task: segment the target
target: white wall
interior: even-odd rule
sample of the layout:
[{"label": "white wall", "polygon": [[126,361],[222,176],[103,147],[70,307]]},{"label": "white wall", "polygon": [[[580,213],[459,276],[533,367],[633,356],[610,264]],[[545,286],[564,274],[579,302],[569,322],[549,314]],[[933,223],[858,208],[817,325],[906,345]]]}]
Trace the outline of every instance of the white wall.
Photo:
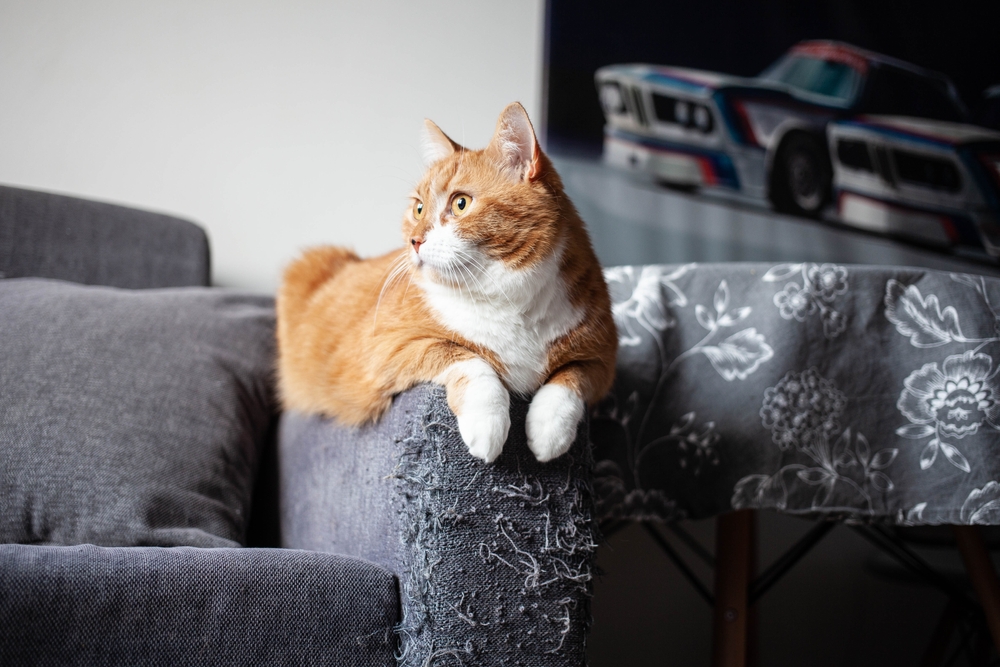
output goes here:
[{"label": "white wall", "polygon": [[498,113],[509,102],[520,99],[534,119],[540,113],[543,0],[451,0],[338,2],[221,0],[100,1],[0,0],[0,183],[49,190],[162,211],[193,219],[206,227],[212,241],[215,283],[267,291],[275,289],[282,268],[300,248],[319,243],[348,244],[364,255],[382,252],[400,245],[399,223],[409,190],[420,175],[419,132],[423,117],[430,117],[455,139],[476,148],[488,142]]}]

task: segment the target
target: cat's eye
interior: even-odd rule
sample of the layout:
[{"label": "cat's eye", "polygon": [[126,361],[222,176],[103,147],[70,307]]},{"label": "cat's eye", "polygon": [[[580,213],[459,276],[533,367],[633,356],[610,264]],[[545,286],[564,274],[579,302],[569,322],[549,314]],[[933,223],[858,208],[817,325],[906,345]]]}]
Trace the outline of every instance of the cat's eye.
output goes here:
[{"label": "cat's eye", "polygon": [[416,219],[419,220],[423,217],[424,211],[424,204],[420,201],[416,201],[413,208],[413,214]]},{"label": "cat's eye", "polygon": [[456,216],[464,215],[470,208],[472,200],[471,196],[464,194],[458,194],[453,198],[452,205],[452,213]]}]

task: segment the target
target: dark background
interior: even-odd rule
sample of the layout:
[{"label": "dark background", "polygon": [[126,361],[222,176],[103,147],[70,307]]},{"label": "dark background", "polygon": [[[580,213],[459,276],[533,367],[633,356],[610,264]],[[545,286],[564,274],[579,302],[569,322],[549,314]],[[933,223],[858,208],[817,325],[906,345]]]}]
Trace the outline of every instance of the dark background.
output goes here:
[{"label": "dark background", "polygon": [[[545,72],[545,146],[556,158],[567,190],[588,225],[600,259],[605,265],[701,261],[800,261],[898,264],[994,274],[1000,269],[994,261],[953,256],[945,250],[920,248],[823,220],[808,220],[775,213],[764,203],[737,202],[643,185],[626,174],[577,157],[600,156],[604,122],[593,81],[595,69],[607,64],[637,62],[689,67],[754,77],[796,43],[806,39],[837,39],[949,75],[970,111],[981,102],[984,88],[1000,83],[1000,2],[861,2],[856,0],[648,2],[638,1],[548,0]],[[918,664],[946,604],[942,593],[914,581],[847,526],[839,526],[758,603],[760,664],[770,667],[868,667]],[[614,535],[599,548],[598,564],[603,574],[596,582],[588,656],[593,667],[708,666],[711,654],[712,613],[658,546],[636,524]],[[765,567],[813,526],[810,522],[772,512],[758,512],[760,567]],[[964,582],[962,563],[953,547],[920,551],[940,572]],[[706,547],[713,547],[714,520],[684,524]],[[703,566],[697,573],[711,586],[711,571]],[[966,667],[964,656],[952,665]]]},{"label": "dark background", "polygon": [[606,64],[639,62],[695,68],[754,77],[799,40],[833,38],[947,74],[955,84],[962,99],[972,111],[981,104],[983,89],[1000,81],[1000,2],[886,2],[850,0],[758,0],[752,3],[735,0],[704,0],[697,2],[650,2],[646,0],[622,0],[612,3],[595,0],[548,0],[546,19],[546,147],[554,153],[599,155],[604,121],[593,82],[594,70]]}]

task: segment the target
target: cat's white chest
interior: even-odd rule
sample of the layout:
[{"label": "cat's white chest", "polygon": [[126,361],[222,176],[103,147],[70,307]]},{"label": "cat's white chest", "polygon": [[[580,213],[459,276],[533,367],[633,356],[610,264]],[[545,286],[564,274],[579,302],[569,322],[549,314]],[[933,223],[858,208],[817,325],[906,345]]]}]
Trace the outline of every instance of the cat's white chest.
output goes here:
[{"label": "cat's white chest", "polygon": [[512,391],[525,395],[533,394],[545,379],[550,344],[576,327],[583,318],[583,311],[572,305],[558,267],[559,257],[558,253],[528,272],[517,273],[496,269],[478,279],[491,287],[489,297],[429,282],[422,285],[428,303],[442,324],[466,339],[494,352],[505,366],[504,382]]}]

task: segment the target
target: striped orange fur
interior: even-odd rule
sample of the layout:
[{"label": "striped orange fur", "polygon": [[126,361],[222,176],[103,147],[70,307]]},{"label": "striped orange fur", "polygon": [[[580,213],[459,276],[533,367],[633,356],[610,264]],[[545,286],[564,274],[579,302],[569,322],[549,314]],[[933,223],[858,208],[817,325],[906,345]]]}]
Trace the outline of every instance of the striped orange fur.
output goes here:
[{"label": "striped orange fur", "polygon": [[528,417],[528,444],[541,461],[562,454],[571,444],[585,405],[601,399],[612,383],[617,342],[606,285],[583,223],[566,194],[549,158],[541,151],[524,108],[516,102],[503,110],[491,143],[483,150],[466,150],[427,120],[424,146],[431,165],[414,191],[402,225],[404,247],[377,258],[363,259],[343,248],[325,247],[308,250],[287,268],[278,296],[279,388],[286,409],[330,415],[351,426],[377,420],[391,404],[393,396],[421,382],[435,381],[444,384],[463,437],[473,455],[491,462],[500,452],[509,430],[509,393],[534,396]]}]

